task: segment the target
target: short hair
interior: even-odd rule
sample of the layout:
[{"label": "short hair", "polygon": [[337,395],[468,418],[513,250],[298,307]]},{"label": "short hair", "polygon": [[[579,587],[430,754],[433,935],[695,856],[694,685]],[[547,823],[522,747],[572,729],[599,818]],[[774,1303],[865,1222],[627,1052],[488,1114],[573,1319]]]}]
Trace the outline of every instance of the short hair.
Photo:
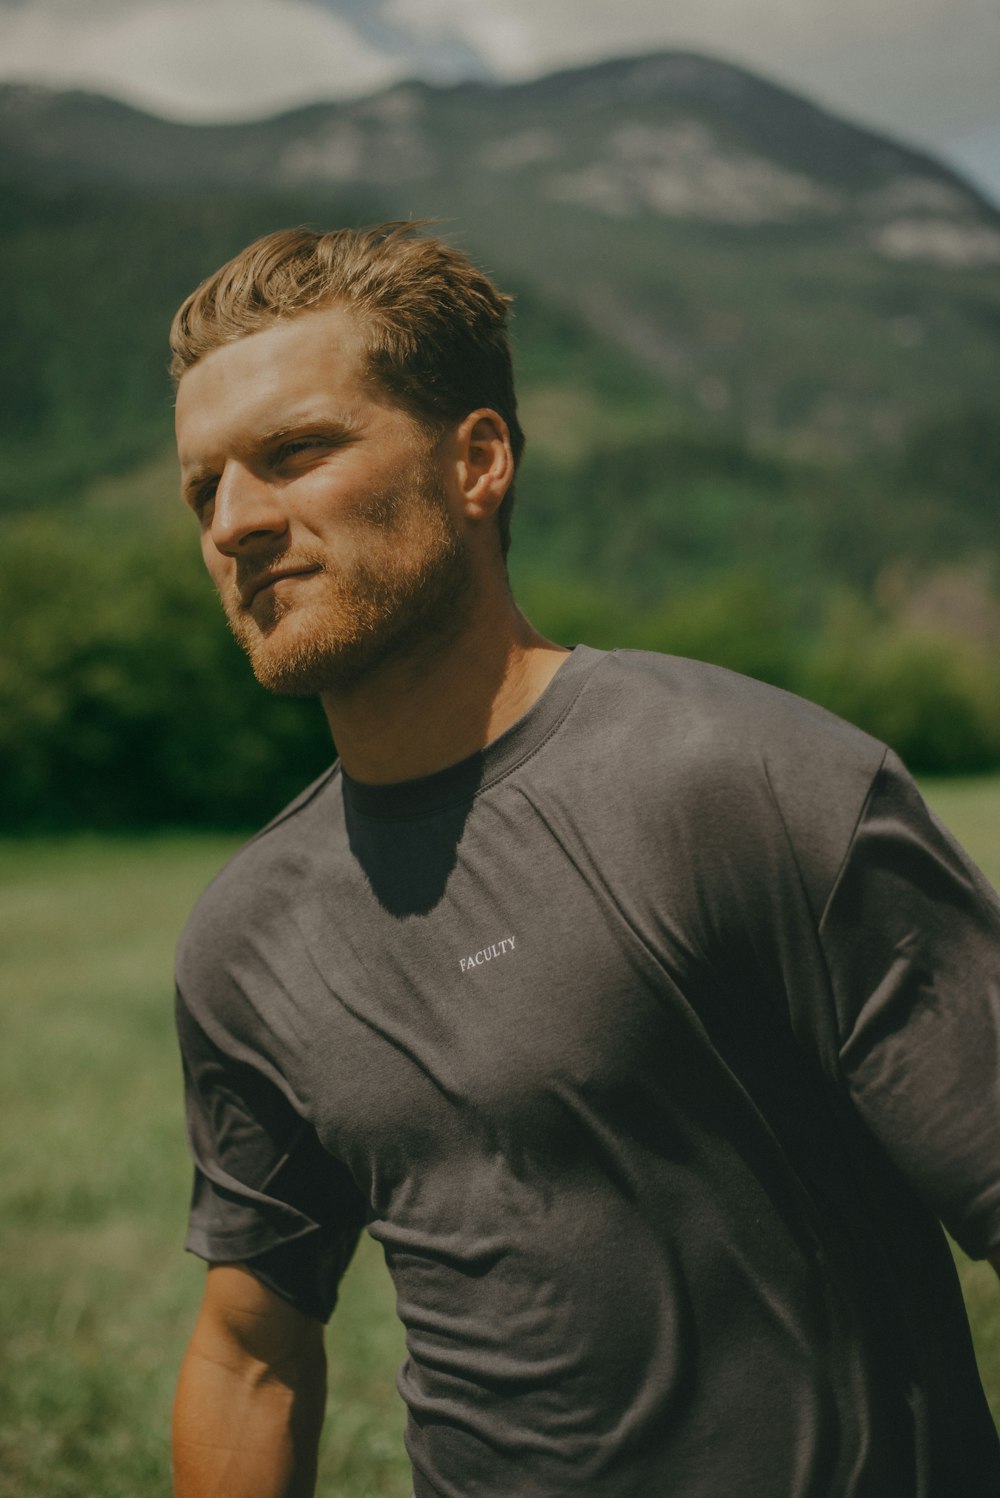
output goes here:
[{"label": "short hair", "polygon": [[[525,439],[518,418],[507,323],[510,300],[467,256],[437,238],[423,234],[424,222],[389,222],[366,228],[320,232],[304,228],[283,229],[256,240],[202,283],[178,308],[170,331],[171,374],[175,382],[204,355],[283,319],[329,305],[342,305],[357,313],[367,345],[368,376],[372,383],[425,426],[440,428],[458,422],[480,405],[498,411],[509,427],[515,467],[520,461]],[[497,515],[503,556],[508,551],[513,483]]]}]

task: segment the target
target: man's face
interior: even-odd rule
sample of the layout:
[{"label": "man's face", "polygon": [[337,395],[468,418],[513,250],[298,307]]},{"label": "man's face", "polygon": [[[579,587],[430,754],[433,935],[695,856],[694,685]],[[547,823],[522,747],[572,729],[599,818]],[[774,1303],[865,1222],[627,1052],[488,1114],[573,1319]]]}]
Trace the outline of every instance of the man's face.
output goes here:
[{"label": "man's face", "polygon": [[203,557],[221,597],[228,621],[261,683],[280,692],[309,694],[350,689],[381,665],[438,641],[459,629],[470,591],[469,562],[449,507],[444,463],[431,433],[376,394],[364,380],[365,348],[354,314],[336,305],[302,314],[210,352],[182,376],[177,393],[176,426],[184,499],[200,519]]}]

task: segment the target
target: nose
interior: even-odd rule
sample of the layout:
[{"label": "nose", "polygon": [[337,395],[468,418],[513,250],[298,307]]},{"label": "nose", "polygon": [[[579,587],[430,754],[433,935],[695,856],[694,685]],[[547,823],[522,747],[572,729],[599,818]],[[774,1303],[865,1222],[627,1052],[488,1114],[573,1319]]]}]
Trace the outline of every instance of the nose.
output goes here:
[{"label": "nose", "polygon": [[288,520],[274,487],[244,464],[229,462],[220,477],[213,502],[210,530],[212,542],[219,551],[230,556],[236,556],[247,551],[260,541],[271,543],[283,536],[288,527]]}]

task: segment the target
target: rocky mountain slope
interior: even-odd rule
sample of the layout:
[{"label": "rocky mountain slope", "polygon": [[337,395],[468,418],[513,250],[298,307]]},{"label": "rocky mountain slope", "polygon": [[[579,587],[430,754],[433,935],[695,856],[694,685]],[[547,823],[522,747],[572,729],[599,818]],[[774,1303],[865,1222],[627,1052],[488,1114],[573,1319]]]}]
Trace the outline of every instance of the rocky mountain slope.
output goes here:
[{"label": "rocky mountain slope", "polygon": [[143,189],[213,186],[252,191],[353,186],[411,201],[414,212],[443,199],[452,207],[467,194],[527,205],[574,205],[616,221],[638,217],[741,226],[817,224],[853,232],[857,241],[891,257],[968,265],[1000,264],[1000,215],[971,187],[930,157],[852,125],[737,67],[696,55],[670,53],[571,70],[525,84],[401,85],[364,100],[317,105],[251,124],[197,126],[164,121],[99,96],[22,86],[0,86],[0,161],[9,174],[50,183],[113,182]]},{"label": "rocky mountain slope", "polygon": [[[358,102],[322,104],[246,124],[196,126],[163,121],[106,98],[17,86],[0,89],[0,269],[20,289],[17,306],[1,315],[0,398],[7,388],[14,446],[27,418],[51,433],[55,405],[83,401],[89,441],[101,393],[124,385],[125,408],[137,400],[129,361],[146,359],[140,385],[153,391],[153,346],[181,292],[250,234],[288,221],[355,222],[382,217],[435,217],[518,294],[518,330],[526,395],[536,443],[557,456],[680,421],[715,424],[771,448],[833,461],[899,443],[920,422],[979,403],[995,384],[1000,354],[1000,214],[956,174],[921,152],[865,131],[736,66],[691,54],[669,53],[598,64],[519,85],[399,86]],[[98,366],[90,318],[101,316],[106,357]]]},{"label": "rocky mountain slope", "polygon": [[329,755],[326,727],[302,705],[263,696],[235,659],[175,492],[165,340],[171,312],[196,282],[255,235],[292,222],[332,225],[438,215],[442,232],[473,252],[515,297],[514,329],[528,456],[520,478],[511,565],[526,612],[552,638],[668,649],[717,661],[813,696],[888,740],[918,767],[952,771],[1000,764],[1000,551],[996,524],[1000,454],[1000,215],[960,178],[924,154],[856,127],[740,69],[692,55],[666,54],[576,70],[515,87],[404,85],[356,103],[327,104],[248,124],[199,128],[161,121],[104,98],[20,88],[0,89],[0,502],[0,604],[14,648],[0,659],[0,769],[11,826],[260,819],[264,784],[275,810]]}]

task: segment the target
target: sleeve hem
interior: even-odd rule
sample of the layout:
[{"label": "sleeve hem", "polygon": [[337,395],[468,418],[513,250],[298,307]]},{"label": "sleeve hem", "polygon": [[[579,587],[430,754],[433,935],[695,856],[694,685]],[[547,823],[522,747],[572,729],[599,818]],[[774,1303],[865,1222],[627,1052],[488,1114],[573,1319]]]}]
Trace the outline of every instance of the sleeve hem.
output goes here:
[{"label": "sleeve hem", "polygon": [[315,1225],[309,1225],[297,1233],[282,1238],[272,1233],[255,1235],[240,1231],[229,1232],[217,1231],[210,1233],[197,1227],[190,1227],[184,1245],[185,1250],[210,1263],[243,1262],[290,1243],[300,1241],[316,1231]]}]

